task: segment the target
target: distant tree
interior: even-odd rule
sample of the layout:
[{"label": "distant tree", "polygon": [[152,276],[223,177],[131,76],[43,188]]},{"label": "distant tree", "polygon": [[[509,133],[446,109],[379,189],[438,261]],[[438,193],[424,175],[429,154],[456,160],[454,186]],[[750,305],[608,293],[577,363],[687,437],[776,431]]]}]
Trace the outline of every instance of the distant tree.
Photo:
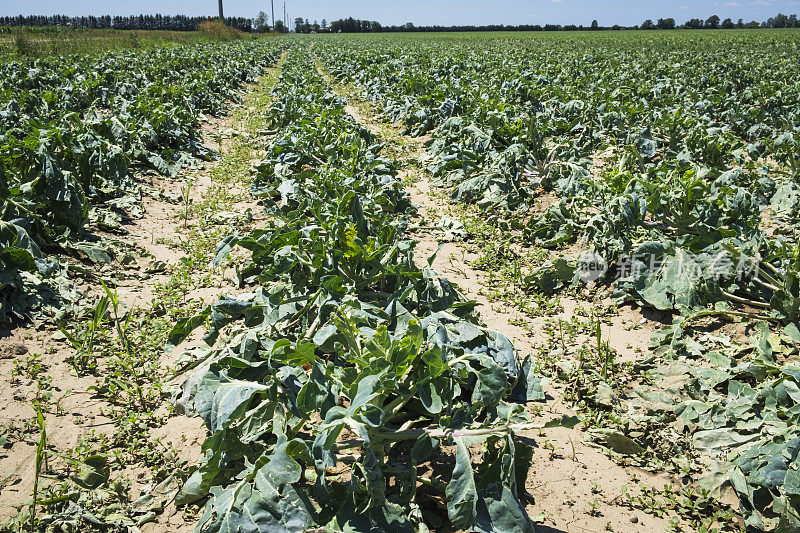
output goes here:
[{"label": "distant tree", "polygon": [[593,20],[591,24],[591,29],[594,30],[598,30],[599,26],[598,22],[597,20]]},{"label": "distant tree", "polygon": [[692,19],[691,19],[685,23],[685,27],[692,29],[698,29],[703,27],[703,23],[700,19],[694,18]]},{"label": "distant tree", "polygon": [[611,29],[614,31],[618,31],[622,29],[620,25],[616,24],[611,27]]},{"label": "distant tree", "polygon": [[277,20],[275,23],[275,31],[279,33],[288,33],[288,28],[287,28],[282,20]]},{"label": "distant tree", "polygon": [[269,28],[268,21],[269,23],[267,14],[263,11],[259,11],[259,12],[254,21],[254,27],[256,31],[263,32],[268,31]]},{"label": "distant tree", "polygon": [[665,19],[659,19],[657,23],[657,29],[664,30],[670,30],[675,28],[676,24],[674,18],[667,18]]},{"label": "distant tree", "polygon": [[743,19],[739,18],[736,27],[740,29],[744,28],[744,24]]},{"label": "distant tree", "polygon": [[767,27],[776,28],[782,28],[791,27],[789,21],[789,17],[781,13],[778,14],[778,15],[767,20]]},{"label": "distant tree", "polygon": [[[379,23],[375,21],[357,20],[351,17],[347,19],[337,20],[330,23],[330,31],[334,33],[356,33],[379,32],[384,30],[383,26]],[[415,31],[407,29],[405,25],[403,26],[395,26],[388,28],[388,31]]]},{"label": "distant tree", "polygon": [[302,33],[304,28],[304,21],[302,17],[299,17],[294,19],[294,29],[296,33]]},{"label": "distant tree", "polygon": [[733,22],[731,18],[727,18],[722,22],[721,27],[724,29],[731,29],[735,28],[735,24]]},{"label": "distant tree", "polygon": [[655,27],[653,24],[652,20],[648,19],[642,23],[642,24],[640,28],[643,30],[648,30],[655,29]]},{"label": "distant tree", "polygon": [[[0,16],[0,27],[7,26],[31,26],[46,27],[57,26],[77,28],[91,28],[100,29],[111,28],[119,30],[159,30],[182,31],[196,31],[199,24],[210,21],[210,16],[189,17],[184,15],[171,16],[167,15],[156,14],[154,15],[110,16],[106,15],[70,17],[62,15],[44,16],[35,15],[29,16]],[[253,31],[253,19],[241,17],[227,17],[224,22],[229,26],[245,32]]]},{"label": "distant tree", "polygon": [[720,17],[716,15],[713,15],[707,19],[705,23],[706,28],[712,29],[716,29],[719,27],[720,21]]},{"label": "distant tree", "polygon": [[326,19],[322,19],[321,26],[322,29],[327,29],[328,25],[328,23]]},{"label": "distant tree", "polygon": [[745,25],[745,28],[752,29],[761,27],[760,26],[760,24],[756,21],[751,21]]},{"label": "distant tree", "polygon": [[320,26],[316,19],[312,25],[312,31],[317,32],[321,31],[320,30]]}]

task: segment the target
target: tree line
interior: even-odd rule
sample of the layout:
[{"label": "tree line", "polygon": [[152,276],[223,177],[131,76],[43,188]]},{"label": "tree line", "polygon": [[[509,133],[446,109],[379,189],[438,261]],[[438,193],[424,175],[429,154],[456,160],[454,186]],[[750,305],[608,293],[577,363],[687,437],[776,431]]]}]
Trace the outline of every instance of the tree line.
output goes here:
[{"label": "tree line", "polygon": [[[735,24],[732,19],[728,18],[721,20],[719,16],[713,15],[704,21],[700,19],[694,18],[687,21],[682,27],[688,29],[739,29],[762,28],[800,28],[800,21],[797,14],[787,15],[780,13],[778,15],[760,23],[756,21],[746,22],[740,18]],[[674,19],[669,18],[667,19],[660,19],[655,23],[649,19],[644,21],[638,29],[675,29],[676,27]]]},{"label": "tree line", "polygon": [[[726,19],[722,20],[715,14],[705,20],[693,18],[678,26],[674,18],[665,18],[654,21],[649,19],[637,26],[600,26],[595,19],[589,26],[577,25],[509,25],[416,26],[412,23],[385,26],[376,21],[361,20],[350,17],[328,23],[324,18],[321,23],[302,18],[294,18],[294,30],[298,33],[324,33],[430,32],[503,31],[590,31],[636,29],[650,30],[701,29],[800,28],[800,20],[796,14],[786,15],[780,13],[763,22]],[[108,16],[91,16],[71,17],[63,15],[0,16],[0,27],[68,27],[98,29],[193,31],[203,22],[210,21],[213,17],[190,17],[183,15],[158,15]],[[229,26],[245,32],[268,31],[270,26],[266,23],[266,15],[262,11],[256,19],[241,17],[225,17],[225,23]],[[276,21],[274,30],[284,33],[290,31],[282,21]]]},{"label": "tree line", "polygon": [[[17,27],[23,26],[32,27],[69,27],[93,29],[150,30],[191,31],[197,30],[198,25],[213,19],[212,17],[190,17],[183,15],[140,15],[127,16],[91,16],[71,17],[63,15],[56,15],[6,16],[0,17],[0,26]],[[225,17],[225,24],[236,29],[246,32],[253,32],[255,28],[253,19],[241,17]]]},{"label": "tree line", "polygon": [[673,18],[658,19],[655,23],[650,19],[644,21],[641,25],[631,26],[600,26],[595,19],[589,26],[577,25],[558,25],[552,24],[538,25],[509,25],[417,26],[410,22],[399,26],[395,25],[383,26],[379,22],[350,18],[333,21],[328,25],[324,19],[321,25],[315,21],[311,24],[308,19],[299,18],[295,19],[295,31],[299,33],[325,32],[338,33],[415,32],[455,32],[488,31],[590,31],[635,29],[652,30],[693,29],[717,29],[786,28],[800,28],[800,21],[797,14],[785,15],[781,13],[762,22],[753,21],[747,22],[741,19],[734,23],[729,17],[722,21],[716,14],[705,20],[691,19],[679,26]]}]

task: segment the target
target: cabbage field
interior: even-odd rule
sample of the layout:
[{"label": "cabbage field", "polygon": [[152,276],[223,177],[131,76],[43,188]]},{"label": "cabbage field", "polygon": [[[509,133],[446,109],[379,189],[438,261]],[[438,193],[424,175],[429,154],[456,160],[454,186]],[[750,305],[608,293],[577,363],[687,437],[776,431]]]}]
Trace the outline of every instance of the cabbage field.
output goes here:
[{"label": "cabbage field", "polygon": [[0,419],[0,501],[8,512],[1,531],[535,531],[539,530],[800,531],[800,33],[789,30],[678,32],[321,35],[259,38],[83,56],[0,57],[0,372],[7,371],[5,417]]}]

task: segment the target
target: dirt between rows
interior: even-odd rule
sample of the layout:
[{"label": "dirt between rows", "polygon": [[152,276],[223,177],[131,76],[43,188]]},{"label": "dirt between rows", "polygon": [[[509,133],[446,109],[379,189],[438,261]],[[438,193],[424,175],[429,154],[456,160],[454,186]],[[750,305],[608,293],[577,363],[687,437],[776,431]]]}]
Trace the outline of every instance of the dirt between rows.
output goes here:
[{"label": "dirt between rows", "polygon": [[[39,354],[58,406],[44,413],[50,459],[54,466],[58,465],[58,454],[79,444],[80,440],[94,433],[102,433],[110,437],[114,432],[114,420],[103,414],[113,408],[107,401],[98,398],[92,389],[101,380],[99,376],[76,377],[69,362],[75,350],[59,336],[53,323],[45,323],[40,328],[20,327],[0,332],[0,423],[0,427],[23,427],[36,417],[32,405],[36,397],[36,387],[33,380],[12,376],[13,370],[23,357]],[[18,506],[30,503],[33,485],[38,434],[34,433],[0,450],[0,520],[16,516]],[[167,264],[167,271],[179,261],[183,254],[157,241],[161,239],[177,240],[182,236],[175,215],[178,206],[148,196],[143,198],[144,216],[128,226],[129,234],[115,238],[131,243]],[[152,439],[174,444],[183,459],[194,461],[200,457],[200,446],[205,437],[206,431],[200,419],[177,416],[168,419],[164,426],[151,430]],[[155,274],[144,280],[134,279],[122,281],[116,286],[123,309],[148,308],[154,298],[156,285],[167,280],[167,274]],[[148,487],[147,469],[132,468],[122,475],[131,481],[131,495],[134,500]],[[179,192],[181,182],[151,177],[147,184],[169,192]],[[76,284],[89,296],[98,296],[102,290],[99,285],[80,281]],[[190,195],[197,201],[201,199],[207,186],[201,179]],[[180,531],[180,523],[169,521],[169,528],[159,531]],[[10,350],[15,352],[13,356],[8,356]],[[143,531],[150,529],[146,524]]]}]

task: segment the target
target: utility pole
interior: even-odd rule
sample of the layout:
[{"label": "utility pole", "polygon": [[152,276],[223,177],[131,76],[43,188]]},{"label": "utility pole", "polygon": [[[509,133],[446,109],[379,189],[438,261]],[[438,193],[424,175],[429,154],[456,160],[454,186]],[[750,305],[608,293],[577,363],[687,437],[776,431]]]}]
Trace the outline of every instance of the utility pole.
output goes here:
[{"label": "utility pole", "polygon": [[224,23],[223,3],[223,0],[218,0],[219,12],[219,17],[220,21]]},{"label": "utility pole", "polygon": [[286,3],[284,0],[283,7],[283,18],[284,26],[288,27],[288,22],[286,16]]},{"label": "utility pole", "polygon": [[273,32],[275,29],[275,24],[274,5],[274,0],[271,0],[271,6],[272,22],[272,26]]}]

